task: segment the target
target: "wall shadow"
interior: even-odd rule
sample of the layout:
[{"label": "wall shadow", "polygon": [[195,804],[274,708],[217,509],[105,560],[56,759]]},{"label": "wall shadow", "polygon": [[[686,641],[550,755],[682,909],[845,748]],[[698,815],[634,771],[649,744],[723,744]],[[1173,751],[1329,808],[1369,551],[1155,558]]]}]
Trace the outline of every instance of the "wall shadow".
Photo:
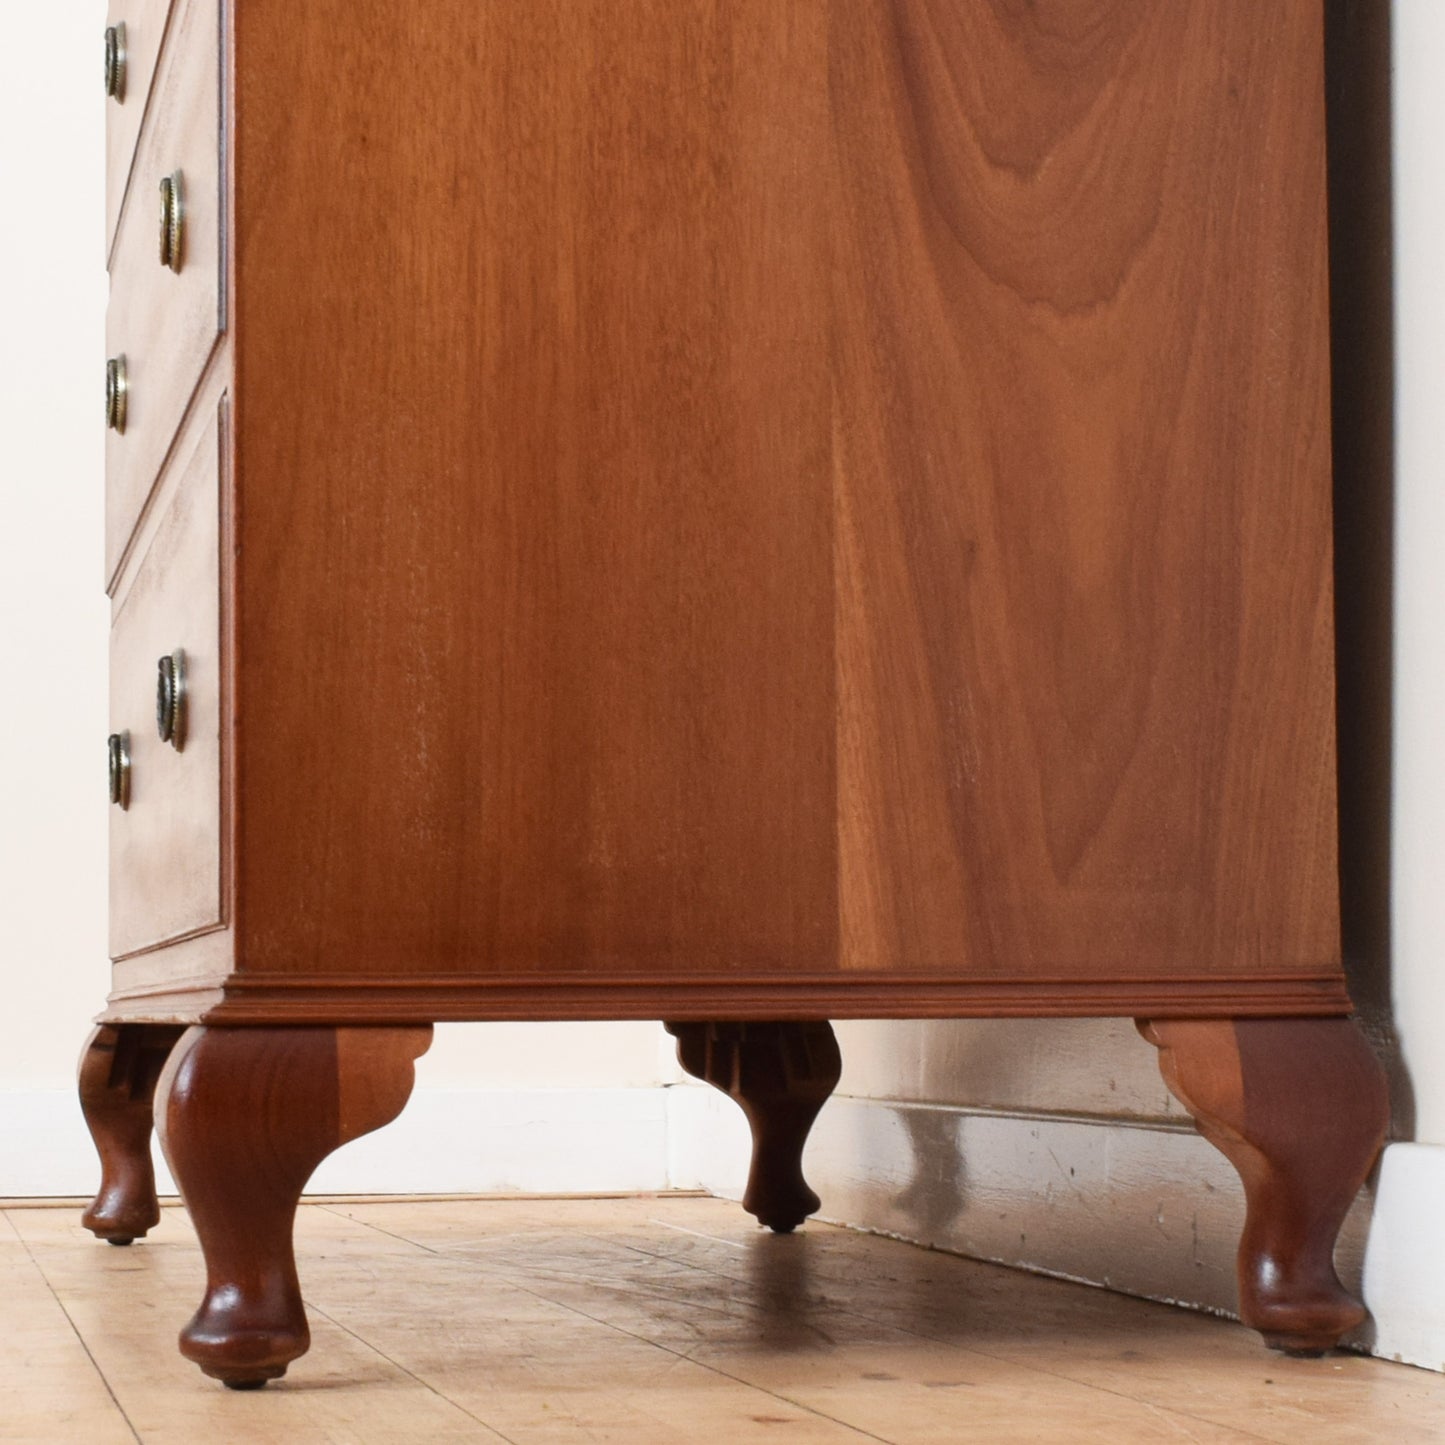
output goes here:
[{"label": "wall shadow", "polygon": [[1414,1098],[1400,1056],[1392,1016],[1390,911],[1393,645],[1394,385],[1391,76],[1391,6],[1378,0],[1326,0],[1326,51],[1334,477],[1341,901],[1344,955],[1349,983],[1363,1027],[1379,1050],[1390,1075],[1396,1136],[1413,1136]]}]

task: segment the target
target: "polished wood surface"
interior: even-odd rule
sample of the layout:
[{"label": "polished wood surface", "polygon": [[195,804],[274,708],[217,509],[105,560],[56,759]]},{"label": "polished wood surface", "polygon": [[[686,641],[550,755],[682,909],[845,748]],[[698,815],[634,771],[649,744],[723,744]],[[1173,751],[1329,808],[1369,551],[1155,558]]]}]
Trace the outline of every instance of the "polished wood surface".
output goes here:
[{"label": "polished wood surface", "polygon": [[[440,3],[423,12],[386,6],[386,25],[358,24],[354,7],[328,0],[283,26],[273,5],[239,7],[236,18],[238,484],[249,500],[241,520],[238,754],[247,797],[241,820],[239,950],[246,969],[689,972],[799,966],[836,956],[831,558],[822,249],[828,219],[810,174],[827,133],[821,7]],[[308,716],[253,716],[262,677],[311,672]],[[317,43],[332,73],[369,75],[366,87],[303,84]],[[278,344],[283,309],[307,345]],[[297,892],[298,865],[320,886]]]},{"label": "polished wood surface", "polygon": [[841,1074],[841,1055],[829,1023],[789,1021],[773,1023],[670,1023],[665,1026],[678,1040],[677,1059],[685,1071],[729,1095],[744,1111],[752,1136],[752,1156],[742,1207],[775,1233],[789,1233],[820,1208],[820,1199],[803,1178],[802,1157],[808,1134],[821,1108],[835,1089]]},{"label": "polished wood surface", "polygon": [[[128,733],[131,770],[129,806],[110,810],[110,951],[118,958],[220,925],[223,918],[222,697],[220,505],[228,442],[224,401],[211,414],[188,456],[178,459],[179,478],[115,600],[110,649],[111,728]],[[179,749],[159,737],[156,722],[157,661],[180,650],[184,655],[184,725]]]},{"label": "polished wood surface", "polygon": [[1262,1332],[1268,1344],[1287,1351],[1314,1354],[1331,1348],[1366,1317],[1365,1306],[1341,1285],[1332,1260],[1339,1230],[1383,1144],[1390,1117],[1384,1072],[1354,1022],[1345,1019],[1289,1020],[1148,1021],[1140,1024],[1143,1036],[1160,1048],[1160,1069],[1169,1088],[1194,1117],[1203,1135],[1229,1158],[1244,1183],[1248,1212],[1237,1258],[1241,1320]]},{"label": "polished wood surface", "polygon": [[173,1050],[156,1092],[156,1123],[164,1150],[204,1249],[209,1283],[202,1303],[181,1335],[181,1353],[232,1388],[252,1388],[284,1374],[288,1363],[306,1352],[310,1339],[293,1253],[292,1229],[300,1192],[318,1164],[337,1147],[389,1123],[401,1111],[413,1087],[413,1062],[430,1046],[430,1027],[362,1029],[189,1029]]},{"label": "polished wood surface", "polygon": [[154,1091],[164,1063],[183,1030],[178,1027],[146,1025],[101,1026],[92,1031],[82,1051],[78,1071],[78,1090],[82,1110],[100,1159],[102,1176],[97,1195],[81,1217],[85,1228],[113,1245],[128,1245],[154,1227],[160,1219],[151,1149]]},{"label": "polished wood surface", "polygon": [[[125,434],[106,430],[106,580],[112,584],[134,529],[225,322],[222,243],[224,200],[221,154],[221,0],[178,0],[136,159],[131,187],[111,262],[111,289],[106,321],[107,357],[124,357],[129,381]],[[161,265],[159,257],[159,186],[163,177],[181,172],[185,213],[183,259],[179,274]],[[97,391],[100,395],[100,363],[97,359]]]},{"label": "polished wood surface", "polygon": [[[125,25],[126,57],[123,97],[106,99],[106,254],[113,246],[129,175],[171,6],[171,0],[110,0],[105,26]],[[97,52],[102,37],[97,33]]]},{"label": "polished wood surface", "polygon": [[775,1018],[793,979],[830,979],[871,1011],[1101,1011],[1200,1012],[1221,984],[1243,1011],[1342,1012],[1335,869],[1323,144],[1319,5],[1171,4],[748,3],[730,7],[442,1],[363,24],[352,4],[321,0],[299,12],[264,3],[235,7],[236,558],[237,960],[250,1001],[281,1007],[287,977],[317,980],[324,1009],[363,982],[442,977],[427,999],[549,986],[533,1016],[614,979],[639,1010],[675,1017],[689,983],[750,988]]},{"label": "polished wood surface", "polygon": [[1341,979],[1302,985],[1296,976],[1263,976],[1247,982],[1205,976],[1161,981],[983,980],[798,973],[764,978],[718,975],[664,980],[613,973],[600,978],[572,975],[477,978],[420,974],[388,978],[340,972],[324,975],[229,974],[232,937],[208,936],[124,961],[116,969],[117,991],[105,1015],[112,1020],[155,1018],[237,1024],[463,1020],[656,1019],[705,1021],[726,1017],[762,1020],[937,1017],[1126,1016],[1138,1008],[1175,1017],[1264,1016],[1343,1013],[1350,1005]]},{"label": "polished wood surface", "polygon": [[839,185],[834,234],[840,842],[844,960],[851,967],[889,959],[945,969],[1116,977],[1330,967],[1337,958],[1325,173],[1320,5],[1069,1],[1031,6],[903,0],[841,7],[850,23],[833,30],[831,90]]}]

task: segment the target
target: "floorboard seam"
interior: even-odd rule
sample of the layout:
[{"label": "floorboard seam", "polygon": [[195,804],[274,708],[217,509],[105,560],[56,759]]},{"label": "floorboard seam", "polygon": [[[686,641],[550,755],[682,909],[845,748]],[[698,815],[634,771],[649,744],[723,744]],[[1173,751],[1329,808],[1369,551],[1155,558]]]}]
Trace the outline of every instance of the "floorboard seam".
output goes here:
[{"label": "floorboard seam", "polygon": [[306,1304],[307,1308],[382,1358],[417,1384],[491,1433],[507,1445],[518,1445],[488,1421],[478,1416],[392,1357],[373,1342],[350,1328],[334,1316],[308,1300]]},{"label": "floorboard seam", "polygon": [[440,1250],[389,1230],[329,1205],[313,1205],[308,1207],[329,1213],[365,1228],[382,1236],[404,1243],[439,1258],[448,1258],[446,1251]]},{"label": "floorboard seam", "polygon": [[87,1342],[30,1246],[29,1242],[20,1233],[6,1210],[5,1219],[63,1316],[125,1424],[138,1445],[144,1445],[143,1439],[118,1398],[111,1384],[92,1352]]}]

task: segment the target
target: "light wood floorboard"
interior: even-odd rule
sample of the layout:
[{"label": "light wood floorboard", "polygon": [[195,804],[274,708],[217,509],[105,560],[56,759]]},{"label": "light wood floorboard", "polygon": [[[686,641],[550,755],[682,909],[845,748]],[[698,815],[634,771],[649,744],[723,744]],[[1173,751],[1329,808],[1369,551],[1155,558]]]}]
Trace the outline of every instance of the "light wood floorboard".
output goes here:
[{"label": "light wood floorboard", "polygon": [[759,1232],[735,1204],[701,1197],[623,1199],[309,1203],[298,1217],[298,1253],[315,1342],[284,1381],[250,1395],[223,1391],[178,1357],[174,1334],[199,1297],[203,1262],[183,1211],[172,1207],[148,1240],[127,1250],[104,1247],[81,1229],[76,1208],[9,1208],[0,1231],[0,1441],[167,1445],[332,1442],[624,1442],[628,1445],[884,1442],[895,1445],[962,1445],[966,1442],[1287,1442],[1291,1445],[1445,1442],[1445,1378],[1358,1356],[1299,1362],[1266,1352],[1253,1334],[1232,1323],[814,1223],[790,1238]]}]

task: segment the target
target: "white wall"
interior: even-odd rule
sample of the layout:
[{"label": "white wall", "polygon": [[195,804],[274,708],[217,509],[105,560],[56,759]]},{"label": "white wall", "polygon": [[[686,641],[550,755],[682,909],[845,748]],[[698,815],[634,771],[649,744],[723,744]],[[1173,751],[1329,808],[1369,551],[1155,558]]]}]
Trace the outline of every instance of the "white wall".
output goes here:
[{"label": "white wall", "polygon": [[1390,972],[1393,1015],[1409,1097],[1413,1139],[1390,1146],[1383,1161],[1366,1271],[1367,1297],[1376,1315],[1379,1351],[1445,1371],[1445,1111],[1445,277],[1445,170],[1440,163],[1445,140],[1445,8],[1435,0],[1393,0],[1393,109],[1395,422],[1394,723],[1391,833]]},{"label": "white wall", "polygon": [[0,1062],[0,1195],[59,1184],[54,1151],[74,1162],[83,1158],[84,1139],[69,1083],[80,1044],[107,988],[104,873],[107,815],[99,762],[106,731],[106,602],[101,590],[102,440],[98,396],[106,286],[102,252],[103,115],[94,65],[73,62],[97,56],[98,5],[22,7],[5,17],[9,39],[28,62],[10,66],[0,106],[0,276],[0,489],[7,520],[0,542],[0,897],[0,959],[8,1016]]},{"label": "white wall", "polygon": [[[103,1003],[105,989],[105,801],[101,765],[106,729],[105,643],[108,613],[101,587],[102,466],[101,373],[106,286],[101,243],[103,167],[97,28],[104,11],[92,4],[14,7],[6,13],[7,51],[29,61],[10,65],[0,93],[0,292],[0,491],[7,517],[0,545],[0,870],[0,955],[9,1020],[0,1054],[3,1084],[56,1085],[70,1077],[89,1015]],[[71,64],[71,52],[96,64]]]},{"label": "white wall", "polygon": [[1395,124],[1396,444],[1395,701],[1393,849],[1393,978],[1396,1024],[1414,1092],[1416,1140],[1445,1146],[1445,164],[1445,7],[1436,0],[1395,0]]},{"label": "white wall", "polygon": [[842,1024],[838,1029],[845,1061],[841,1091],[851,1096],[1024,1112],[1061,1112],[1136,1120],[1181,1120],[1187,1117],[1161,1081],[1155,1050],[1140,1037],[1130,1019],[907,1021]]}]

